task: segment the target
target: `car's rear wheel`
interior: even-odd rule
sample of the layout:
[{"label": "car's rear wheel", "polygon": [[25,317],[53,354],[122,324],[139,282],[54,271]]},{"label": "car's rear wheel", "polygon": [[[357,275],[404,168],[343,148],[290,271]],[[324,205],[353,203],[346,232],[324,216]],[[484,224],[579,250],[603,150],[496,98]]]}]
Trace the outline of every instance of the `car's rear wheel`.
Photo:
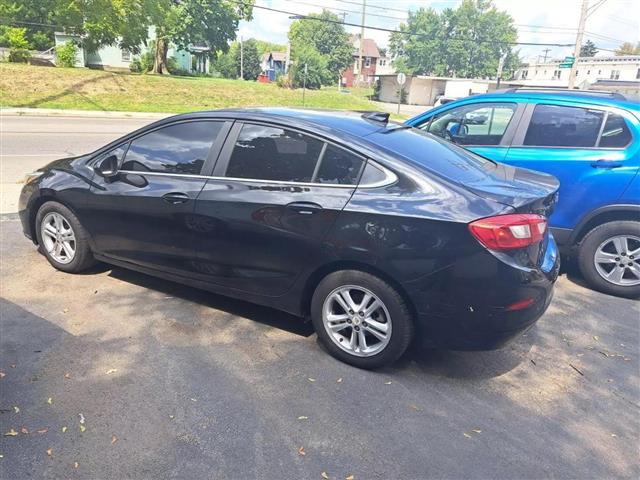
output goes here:
[{"label": "car's rear wheel", "polygon": [[38,242],[41,251],[55,268],[66,272],[74,273],[81,272],[96,263],[92,255],[88,241],[88,234],[74,214],[65,206],[56,202],[50,201],[43,204],[38,210],[35,223]]},{"label": "car's rear wheel", "polygon": [[601,291],[615,295],[636,297],[640,295],[640,222],[628,221],[615,221],[603,224],[593,229],[584,237],[579,250],[578,261],[581,272],[589,285]]},{"label": "car's rear wheel", "polygon": [[311,308],[312,322],[321,342],[332,355],[342,361],[361,368],[376,368],[393,363],[405,352],[413,337],[414,327],[412,316],[406,303],[400,294],[386,282],[375,276],[364,272],[353,270],[344,270],[329,274],[320,282],[313,296]]}]

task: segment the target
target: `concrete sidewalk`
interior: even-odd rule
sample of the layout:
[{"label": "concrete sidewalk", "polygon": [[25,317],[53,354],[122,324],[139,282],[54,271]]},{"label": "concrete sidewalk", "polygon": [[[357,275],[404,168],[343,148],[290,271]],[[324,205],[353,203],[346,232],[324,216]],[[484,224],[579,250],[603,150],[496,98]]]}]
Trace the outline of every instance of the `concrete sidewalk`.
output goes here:
[{"label": "concrete sidewalk", "polygon": [[146,119],[158,119],[163,118],[177,114],[173,113],[139,112],[104,111],[94,110],[79,110],[57,109],[35,108],[0,108],[0,117],[9,116],[27,116],[50,117],[58,116],[61,117],[75,117],[98,118],[123,118]]}]

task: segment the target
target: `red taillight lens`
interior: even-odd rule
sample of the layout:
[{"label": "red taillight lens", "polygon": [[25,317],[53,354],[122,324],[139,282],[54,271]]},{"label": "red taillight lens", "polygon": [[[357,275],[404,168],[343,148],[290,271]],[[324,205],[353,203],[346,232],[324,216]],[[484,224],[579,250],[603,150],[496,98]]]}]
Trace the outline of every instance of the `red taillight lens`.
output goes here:
[{"label": "red taillight lens", "polygon": [[530,214],[509,214],[481,219],[469,224],[469,230],[478,241],[487,248],[493,250],[508,250],[526,247],[542,240],[544,236],[547,226],[547,222],[546,218],[540,215]]}]

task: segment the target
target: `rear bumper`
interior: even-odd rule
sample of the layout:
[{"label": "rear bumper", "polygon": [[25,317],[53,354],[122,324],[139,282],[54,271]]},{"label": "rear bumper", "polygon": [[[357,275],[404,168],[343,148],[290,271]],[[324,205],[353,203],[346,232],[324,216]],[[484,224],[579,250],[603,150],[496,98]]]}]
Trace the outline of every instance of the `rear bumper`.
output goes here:
[{"label": "rear bumper", "polygon": [[420,341],[425,346],[458,350],[490,350],[502,347],[512,339],[528,329],[545,313],[553,297],[554,285],[559,272],[560,264],[558,249],[551,235],[539,269],[520,269],[506,264],[488,252],[475,256],[440,273],[434,283],[410,294],[418,315],[418,329]]}]

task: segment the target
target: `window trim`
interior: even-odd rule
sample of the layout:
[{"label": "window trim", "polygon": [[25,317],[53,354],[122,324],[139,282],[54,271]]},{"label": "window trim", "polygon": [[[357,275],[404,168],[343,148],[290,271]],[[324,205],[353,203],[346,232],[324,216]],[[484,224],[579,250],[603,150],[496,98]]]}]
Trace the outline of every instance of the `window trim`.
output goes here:
[{"label": "window trim", "polygon": [[[272,183],[311,186],[322,186],[352,188],[358,187],[365,166],[368,160],[366,156],[347,148],[335,142],[315,134],[300,130],[296,128],[278,124],[261,121],[247,120],[237,120],[228,135],[225,143],[221,151],[214,169],[211,178],[216,178],[228,179],[236,181],[243,181],[265,183]],[[250,125],[256,125],[292,131],[315,139],[324,142],[314,169],[312,180],[321,167],[322,162],[326,148],[329,144],[361,159],[362,165],[356,179],[356,183],[352,184],[342,184],[311,182],[303,182],[280,180],[272,180],[249,178],[227,177],[226,172],[228,168],[235,145],[243,126],[247,124]]]},{"label": "window trim", "polygon": [[[535,102],[527,103],[517,130],[512,142],[511,147],[515,148],[534,149],[561,149],[611,151],[625,151],[635,140],[634,127],[629,125],[626,115],[621,111],[596,105],[583,104],[579,105],[559,103],[543,102]],[[572,108],[581,108],[587,110],[595,110],[604,112],[602,123],[600,127],[598,137],[594,146],[590,147],[562,146],[546,146],[524,145],[524,141],[535,107],[539,105],[554,106]],[[620,115],[626,122],[631,135],[630,141],[624,147],[599,147],[602,132],[609,113]]]}]

